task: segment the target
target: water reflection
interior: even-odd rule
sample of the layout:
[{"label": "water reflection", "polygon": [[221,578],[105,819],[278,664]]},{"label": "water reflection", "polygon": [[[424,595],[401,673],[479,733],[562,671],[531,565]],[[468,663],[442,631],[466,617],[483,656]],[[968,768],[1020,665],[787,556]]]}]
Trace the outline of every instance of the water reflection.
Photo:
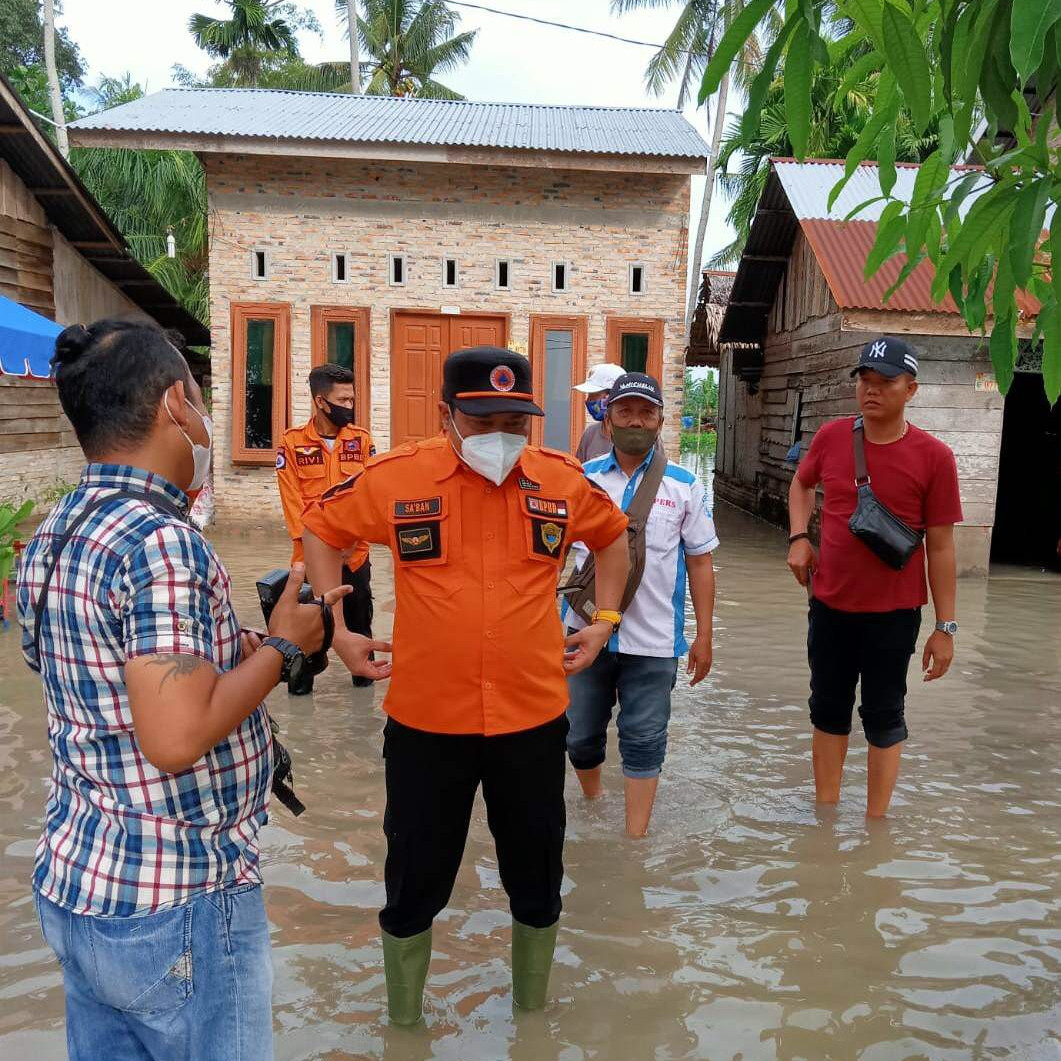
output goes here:
[{"label": "water reflection", "polygon": [[[276,971],[275,1018],[279,1059],[352,1058],[544,1061],[706,1058],[744,1061],[1057,1058],[1060,1054],[1058,867],[1061,581],[1014,571],[985,584],[962,584],[960,653],[948,679],[927,687],[912,682],[909,745],[891,819],[868,831],[864,823],[865,744],[853,738],[843,803],[822,816],[812,808],[804,657],[805,601],[786,573],[781,532],[725,507],[719,513],[716,669],[697,691],[678,684],[668,761],[649,838],[625,840],[617,754],[608,757],[609,797],[587,806],[571,778],[564,917],[549,1010],[514,1018],[509,1001],[508,916],[481,804],[452,901],[437,926],[424,1029],[388,1030],[375,914],[382,900],[383,855],[379,691],[353,691],[337,670],[325,673],[312,700],[275,693],[270,702],[295,756],[298,788],[310,811],[297,822],[279,807],[263,838]],[[59,975],[36,929],[27,887],[48,768],[38,685],[19,660],[15,631],[0,636],[0,1056],[47,1061],[64,1057]],[[253,616],[252,576],[286,559],[283,539],[221,535],[218,541],[240,591],[240,612]],[[388,559],[374,556],[383,631],[389,625]]]}]

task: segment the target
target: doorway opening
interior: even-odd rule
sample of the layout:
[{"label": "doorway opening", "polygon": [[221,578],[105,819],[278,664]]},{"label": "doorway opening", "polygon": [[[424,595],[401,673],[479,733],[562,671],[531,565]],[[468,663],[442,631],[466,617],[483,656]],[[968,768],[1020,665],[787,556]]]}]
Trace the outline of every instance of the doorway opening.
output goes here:
[{"label": "doorway opening", "polygon": [[1061,401],[1050,408],[1040,373],[1017,372],[1005,400],[995,516],[991,550],[992,561],[1061,570],[1057,549],[1061,533]]}]

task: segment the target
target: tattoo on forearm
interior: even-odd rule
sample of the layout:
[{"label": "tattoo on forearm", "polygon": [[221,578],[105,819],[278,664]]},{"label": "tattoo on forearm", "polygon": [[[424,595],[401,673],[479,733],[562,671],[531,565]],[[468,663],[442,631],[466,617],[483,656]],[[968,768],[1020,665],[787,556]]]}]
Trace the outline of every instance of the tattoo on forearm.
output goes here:
[{"label": "tattoo on forearm", "polygon": [[193,673],[201,667],[211,665],[204,660],[197,656],[185,654],[163,654],[150,657],[148,662],[163,669],[162,677],[159,682],[159,692],[170,678],[182,677]]}]

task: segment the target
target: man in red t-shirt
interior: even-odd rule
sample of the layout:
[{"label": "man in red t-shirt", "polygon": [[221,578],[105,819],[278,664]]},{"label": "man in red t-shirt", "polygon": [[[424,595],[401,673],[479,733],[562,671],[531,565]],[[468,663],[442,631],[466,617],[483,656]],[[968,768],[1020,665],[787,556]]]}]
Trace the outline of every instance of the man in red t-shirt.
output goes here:
[{"label": "man in red t-shirt", "polygon": [[[905,420],[905,407],[918,390],[916,352],[902,339],[883,337],[865,345],[852,375],[857,376],[856,398],[863,417],[866,470],[878,500],[909,527],[925,533],[925,539],[900,571],[889,566],[848,529],[857,501],[852,417],[830,422],[820,427],[792,482],[789,494],[790,531],[788,565],[810,596],[808,651],[811,673],[810,715],[813,726],[813,764],[817,802],[838,803],[857,684],[861,678],[860,715],[869,746],[867,816],[880,818],[887,811],[897,777],[902,743],[908,735],[904,717],[907,670],[916,645],[923,607],[930,587],[937,621],[922,654],[926,681],[937,679],[948,670],[954,654],[956,577],[953,525],[963,520],[954,455],[945,444]],[[824,491],[819,554],[807,534],[819,483]]]}]

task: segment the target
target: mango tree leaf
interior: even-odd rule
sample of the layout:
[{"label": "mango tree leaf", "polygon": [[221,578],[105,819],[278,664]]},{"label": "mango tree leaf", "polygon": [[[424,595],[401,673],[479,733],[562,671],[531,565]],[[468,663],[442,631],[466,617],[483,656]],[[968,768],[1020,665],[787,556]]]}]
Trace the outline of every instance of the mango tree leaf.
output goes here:
[{"label": "mango tree leaf", "polygon": [[898,112],[898,101],[894,77],[886,68],[881,74],[874,111],[860,133],[858,138],[848,153],[845,163],[845,175],[831,190],[828,200],[828,208],[831,209],[836,200],[857,168],[870,154],[877,141],[886,122],[895,122]]},{"label": "mango tree leaf", "polygon": [[784,74],[785,86],[784,98],[789,137],[795,157],[802,160],[806,155],[810,130],[811,112],[811,77],[813,64],[810,47],[811,32],[806,22],[802,20],[795,28],[786,57]]},{"label": "mango tree leaf", "polygon": [[892,2],[884,3],[882,18],[884,53],[906,101],[916,132],[923,134],[931,118],[931,75],[924,43],[918,35],[910,18]]},{"label": "mango tree leaf", "polygon": [[893,296],[902,286],[920,263],[925,260],[925,255],[921,253],[914,256],[909,256],[906,262],[903,266],[896,280],[887,290],[882,299],[882,305],[886,306]]},{"label": "mango tree leaf", "polygon": [[886,260],[892,257],[899,249],[900,242],[906,227],[906,219],[903,215],[904,204],[900,202],[891,202],[885,209],[878,223],[876,239],[867,257],[864,267],[864,276],[867,280],[876,273]]},{"label": "mango tree leaf", "polygon": [[989,350],[994,372],[1000,391],[1003,395],[1007,393],[1012,383],[1017,350],[1015,319],[1008,315],[1001,318],[995,318],[989,343]]},{"label": "mango tree leaf", "polygon": [[884,4],[882,0],[844,0],[836,6],[854,22],[872,42],[876,49],[884,54],[884,38],[882,22]]},{"label": "mango tree leaf", "polygon": [[1015,284],[1022,289],[1026,287],[1031,277],[1035,253],[1041,240],[1045,214],[1049,199],[1050,181],[1045,178],[1040,178],[1028,184],[1018,192],[1010,227],[1009,259]]},{"label": "mango tree leaf", "polygon": [[705,71],[698,99],[700,106],[717,91],[722,79],[740,50],[761,20],[773,6],[774,0],[751,0],[728,26]]},{"label": "mango tree leaf", "polygon": [[962,102],[955,112],[955,142],[963,146],[969,138],[975,107],[977,90],[991,38],[998,0],[985,0],[981,3],[967,5],[958,23],[956,33],[961,34],[964,22],[968,21],[968,33],[960,53],[956,45],[953,51],[952,92]]},{"label": "mango tree leaf", "polygon": [[853,89],[864,81],[870,74],[879,69],[883,61],[882,54],[874,50],[858,59],[850,68],[834,95],[834,99],[838,107],[842,105],[846,97]]},{"label": "mango tree leaf", "polygon": [[1059,307],[1055,304],[1046,315],[1046,319],[1042,321],[1043,343],[1043,351],[1042,368],[1044,385],[1049,403],[1052,407],[1061,395],[1061,318]]},{"label": "mango tree leaf", "polygon": [[773,80],[783,51],[793,31],[798,23],[798,19],[787,21],[764,57],[762,68],[749,87],[745,111],[741,123],[741,137],[749,141],[755,137],[761,124],[762,106]]},{"label": "mango tree leaf", "polygon": [[979,87],[988,118],[996,117],[1002,129],[1011,132],[1018,126],[1018,111],[1012,95],[1016,81],[1016,74],[1012,67],[1005,41],[997,36],[1004,25],[1004,12],[1000,11],[992,29],[996,35],[991,43],[981,73]]},{"label": "mango tree leaf", "polygon": [[1013,65],[1022,83],[1026,83],[1042,61],[1047,32],[1061,17],[1061,0],[1014,0],[1011,13],[1009,49]]},{"label": "mango tree leaf", "polygon": [[897,179],[895,160],[896,151],[895,138],[895,123],[888,123],[884,124],[878,144],[877,156],[879,179],[881,190],[886,196],[890,195]]},{"label": "mango tree leaf", "polygon": [[1013,186],[1000,183],[979,197],[970,210],[947,254],[944,264],[948,273],[953,266],[964,265],[969,270],[974,270],[988,252],[989,245],[1007,224],[1015,206],[1015,196]]}]

